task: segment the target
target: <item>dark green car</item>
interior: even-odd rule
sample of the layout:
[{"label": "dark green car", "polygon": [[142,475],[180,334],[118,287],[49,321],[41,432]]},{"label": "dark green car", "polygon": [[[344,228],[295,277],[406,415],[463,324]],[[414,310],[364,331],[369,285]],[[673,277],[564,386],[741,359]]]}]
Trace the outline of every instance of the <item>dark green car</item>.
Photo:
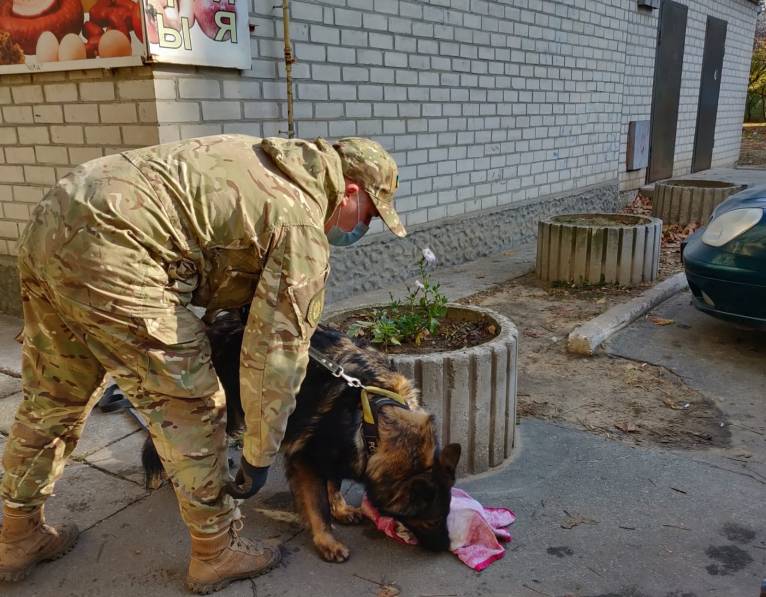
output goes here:
[{"label": "dark green car", "polygon": [[766,186],[757,186],[731,196],[716,208],[708,225],[691,235],[682,250],[682,257],[694,304],[700,310],[716,317],[766,329],[766,214]]}]

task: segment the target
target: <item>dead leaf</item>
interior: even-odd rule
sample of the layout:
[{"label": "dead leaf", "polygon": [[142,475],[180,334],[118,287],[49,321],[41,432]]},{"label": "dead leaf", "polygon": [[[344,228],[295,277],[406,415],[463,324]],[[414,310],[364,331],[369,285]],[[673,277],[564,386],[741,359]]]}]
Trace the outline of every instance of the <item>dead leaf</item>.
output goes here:
[{"label": "dead leaf", "polygon": [[678,405],[668,398],[663,398],[662,401],[665,406],[673,410],[682,410],[683,407]]},{"label": "dead leaf", "polygon": [[615,424],[616,428],[626,433],[631,433],[638,432],[638,427],[634,423],[627,421]]},{"label": "dead leaf", "polygon": [[385,585],[381,585],[377,593],[376,597],[396,597],[400,595],[400,590],[396,586],[387,584]]},{"label": "dead leaf", "polygon": [[641,377],[639,369],[636,367],[630,367],[625,370],[624,376],[624,380],[626,384],[633,385],[638,385]]},{"label": "dead leaf", "polygon": [[660,326],[666,326],[675,323],[675,320],[669,319],[653,316],[646,318],[653,323]]},{"label": "dead leaf", "polygon": [[567,513],[567,518],[564,519],[561,524],[561,528],[570,529],[581,524],[598,524],[598,521],[588,518],[576,513],[573,515]]},{"label": "dead leaf", "polygon": [[489,324],[486,329],[487,329],[487,332],[492,335],[495,335],[497,327],[493,324]]},{"label": "dead leaf", "polygon": [[596,304],[602,304],[606,303],[606,297],[602,297],[596,301]]}]

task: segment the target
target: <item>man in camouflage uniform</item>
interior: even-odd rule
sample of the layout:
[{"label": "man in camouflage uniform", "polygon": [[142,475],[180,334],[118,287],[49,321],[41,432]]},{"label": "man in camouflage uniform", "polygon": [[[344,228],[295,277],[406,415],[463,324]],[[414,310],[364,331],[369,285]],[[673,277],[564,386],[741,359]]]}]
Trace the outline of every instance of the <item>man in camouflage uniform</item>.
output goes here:
[{"label": "man in camouflage uniform", "polygon": [[276,455],[307,366],[309,341],[321,315],[329,261],[329,242],[346,246],[359,238],[376,215],[398,236],[406,234],[392,205],[398,179],[396,163],[375,141],[351,137],[335,143],[220,135],[136,150],[88,162],[60,181],[39,204],[20,242],[19,262],[24,316],[22,365],[24,394],[3,456],[4,476],[0,490],[4,503],[0,548],[0,580],[20,580],[39,562],[60,557],[74,545],[78,532],[75,527],[45,525],[42,509],[77,442],[106,372],[116,381],[145,419],[177,496],[182,517],[191,532],[192,552],[187,584],[195,592],[211,592],[236,579],[256,576],[279,562],[279,550],[259,546],[239,535],[237,503],[227,493],[228,472],[225,431],[225,397],[212,367],[205,326],[186,306],[205,306],[208,312],[250,304],[240,363],[241,390],[246,422],[242,465],[231,494],[247,498],[259,490]]}]

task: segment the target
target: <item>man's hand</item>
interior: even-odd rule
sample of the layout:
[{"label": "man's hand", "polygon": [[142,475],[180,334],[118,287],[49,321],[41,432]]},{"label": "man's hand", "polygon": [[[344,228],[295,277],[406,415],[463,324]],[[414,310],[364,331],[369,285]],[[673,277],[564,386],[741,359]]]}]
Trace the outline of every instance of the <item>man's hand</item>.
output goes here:
[{"label": "man's hand", "polygon": [[242,457],[240,467],[234,482],[228,481],[225,487],[225,492],[237,499],[246,499],[252,497],[262,488],[266,481],[268,473],[269,467],[255,467],[250,464]]}]

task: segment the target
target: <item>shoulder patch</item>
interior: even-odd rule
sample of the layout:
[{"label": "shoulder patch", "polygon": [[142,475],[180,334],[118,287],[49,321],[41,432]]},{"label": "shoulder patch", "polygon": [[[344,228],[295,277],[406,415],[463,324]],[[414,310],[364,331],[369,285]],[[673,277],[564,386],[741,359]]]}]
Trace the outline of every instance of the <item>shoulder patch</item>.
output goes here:
[{"label": "shoulder patch", "polygon": [[321,318],[324,304],[324,295],[325,291],[322,287],[311,300],[308,307],[307,318],[308,323],[312,326],[316,326]]}]

